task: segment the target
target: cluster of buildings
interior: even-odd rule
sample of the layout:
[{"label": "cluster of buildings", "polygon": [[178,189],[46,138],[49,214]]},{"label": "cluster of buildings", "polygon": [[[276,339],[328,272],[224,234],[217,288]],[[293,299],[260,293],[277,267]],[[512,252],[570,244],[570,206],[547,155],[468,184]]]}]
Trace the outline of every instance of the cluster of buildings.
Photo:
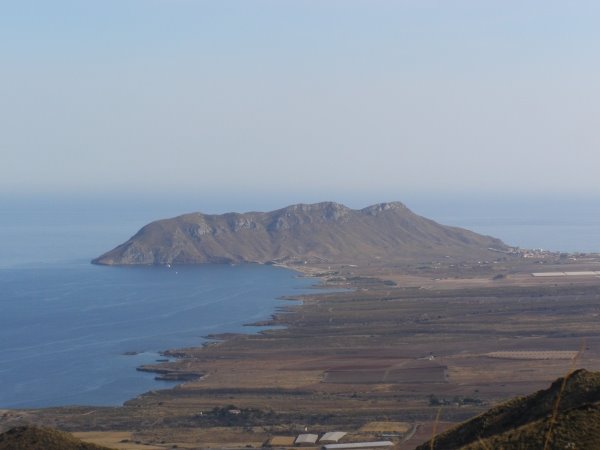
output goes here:
[{"label": "cluster of buildings", "polygon": [[386,448],[395,445],[390,441],[353,442],[343,443],[338,442],[348,433],[337,431],[333,432],[328,432],[322,435],[319,440],[319,435],[306,433],[305,434],[301,434],[295,439],[294,444],[297,446],[308,446],[313,447],[317,445],[318,442],[324,450],[362,450]]}]

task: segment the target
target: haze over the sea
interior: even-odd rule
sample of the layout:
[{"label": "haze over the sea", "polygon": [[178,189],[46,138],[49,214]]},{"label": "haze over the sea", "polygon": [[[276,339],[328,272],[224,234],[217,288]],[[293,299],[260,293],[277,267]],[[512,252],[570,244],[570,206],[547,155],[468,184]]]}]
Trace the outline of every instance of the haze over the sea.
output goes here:
[{"label": "haze over the sea", "polygon": [[[199,191],[186,194],[88,196],[45,196],[5,198],[0,203],[0,268],[42,264],[50,264],[76,260],[87,262],[128,239],[143,226],[151,221],[196,211],[212,214],[229,212],[268,211],[299,202],[307,203],[331,200],[317,195],[286,195],[276,192],[266,192],[259,197],[241,195],[236,196]],[[356,209],[383,201],[401,200],[413,211],[443,224],[457,226],[502,239],[508,244],[525,248],[542,248],[555,251],[576,252],[600,252],[600,209],[598,196],[578,197],[475,196],[429,195],[404,193],[382,198],[363,194],[340,194],[334,200]]]}]

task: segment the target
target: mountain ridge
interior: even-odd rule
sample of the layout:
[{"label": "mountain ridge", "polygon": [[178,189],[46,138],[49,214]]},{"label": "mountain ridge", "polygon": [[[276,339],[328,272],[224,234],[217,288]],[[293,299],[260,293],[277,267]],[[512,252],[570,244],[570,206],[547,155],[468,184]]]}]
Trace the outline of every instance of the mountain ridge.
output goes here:
[{"label": "mountain ridge", "polygon": [[352,209],[336,202],[322,202],[313,204],[296,204],[268,212],[229,213],[214,215],[197,212],[152,222],[144,226],[129,240],[93,260],[93,264],[118,265],[200,264],[205,263],[276,263],[285,264],[374,262],[380,260],[391,262],[426,260],[441,258],[465,259],[496,258],[499,253],[493,253],[490,248],[505,250],[509,248],[500,240],[459,228],[444,226],[414,213],[401,202],[378,203],[361,209]]}]

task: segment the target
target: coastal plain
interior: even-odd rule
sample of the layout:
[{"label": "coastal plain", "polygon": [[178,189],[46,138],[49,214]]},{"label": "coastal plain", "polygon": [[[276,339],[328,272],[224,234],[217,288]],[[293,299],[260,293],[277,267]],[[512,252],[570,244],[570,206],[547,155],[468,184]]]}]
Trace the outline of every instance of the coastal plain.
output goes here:
[{"label": "coastal plain", "polygon": [[[141,368],[165,378],[183,381],[177,388],[149,392],[118,407],[71,407],[0,411],[0,429],[31,423],[77,432],[80,438],[121,449],[158,448],[222,448],[276,446],[305,430],[315,433],[340,430],[348,432],[346,441],[392,439],[398,449],[411,449],[449,427],[481,413],[500,401],[539,390],[577,366],[600,371],[600,328],[600,278],[588,273],[600,270],[600,259],[596,256],[569,258],[552,253],[521,257],[500,255],[497,260],[462,265],[441,261],[418,265],[300,265],[294,269],[319,279],[324,287],[345,288],[337,292],[320,292],[299,298],[302,302],[283,307],[264,323],[278,327],[260,333],[215,336],[205,347],[167,350],[165,355],[177,357],[175,361]],[[533,277],[532,272],[582,272],[581,276]]]}]

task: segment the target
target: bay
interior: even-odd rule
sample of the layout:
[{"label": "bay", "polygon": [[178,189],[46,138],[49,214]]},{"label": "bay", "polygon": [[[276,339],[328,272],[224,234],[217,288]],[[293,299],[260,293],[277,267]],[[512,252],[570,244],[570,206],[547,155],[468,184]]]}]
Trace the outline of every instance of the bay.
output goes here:
[{"label": "bay", "polygon": [[308,292],[314,280],[298,278],[294,272],[276,267],[254,265],[228,266],[219,265],[166,267],[111,267],[93,266],[84,260],[50,265],[43,267],[24,267],[0,270],[0,312],[0,407],[41,407],[77,404],[100,405],[117,405],[148,390],[168,387],[175,384],[153,380],[155,375],[136,371],[136,366],[157,361],[160,350],[200,345],[206,340],[202,337],[212,333],[260,331],[257,327],[245,327],[244,324],[268,318],[276,308],[289,303],[276,299],[282,295]]},{"label": "bay", "polygon": [[546,197],[511,196],[506,198],[464,197],[451,197],[419,198],[414,201],[414,211],[446,225],[462,227],[482,234],[499,238],[509,245],[529,249],[543,249],[552,251],[574,253],[591,253],[600,252],[600,199],[597,195],[581,196],[562,196],[550,195]]}]

